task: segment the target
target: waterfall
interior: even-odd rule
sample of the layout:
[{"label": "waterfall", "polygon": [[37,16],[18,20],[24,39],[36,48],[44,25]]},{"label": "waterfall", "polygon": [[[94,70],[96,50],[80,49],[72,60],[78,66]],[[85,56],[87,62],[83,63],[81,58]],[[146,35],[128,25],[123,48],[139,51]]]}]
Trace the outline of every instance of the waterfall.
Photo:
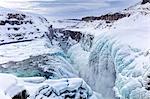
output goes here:
[{"label": "waterfall", "polygon": [[[149,73],[149,69],[148,70],[145,68],[149,68],[149,55],[148,56],[144,56],[145,51],[144,53],[142,50],[129,45],[123,42],[115,36],[111,36],[106,34],[100,36],[98,40],[94,44],[91,52],[89,58],[89,64],[87,68],[89,68],[86,74],[86,76],[85,80],[93,89],[94,90],[102,94],[105,99],[118,99],[115,97],[119,97],[119,99],[146,99],[149,93],[147,90],[149,90],[149,89],[148,85],[146,85]],[[139,96],[136,94],[140,93],[140,95]]]},{"label": "waterfall", "polygon": [[113,89],[114,85],[115,87],[116,74],[115,67],[113,59],[111,55],[110,48],[112,46],[109,46],[109,39],[104,37],[105,38],[100,38],[97,44],[95,44],[93,49],[90,55],[89,60],[89,70],[86,76],[88,76],[85,78],[87,78],[86,80],[90,86],[92,86],[93,89],[98,92],[102,94],[105,99],[116,99],[115,97],[115,93]]}]

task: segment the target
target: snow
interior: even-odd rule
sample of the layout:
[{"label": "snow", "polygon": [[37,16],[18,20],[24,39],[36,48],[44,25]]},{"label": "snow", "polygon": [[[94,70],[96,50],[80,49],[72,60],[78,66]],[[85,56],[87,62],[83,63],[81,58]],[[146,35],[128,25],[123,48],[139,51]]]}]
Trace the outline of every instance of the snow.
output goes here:
[{"label": "snow", "polygon": [[30,56],[34,56],[44,54],[46,54],[55,50],[57,51],[57,48],[51,49],[49,48],[50,46],[48,39],[44,36],[47,35],[44,33],[48,33],[48,28],[50,25],[48,21],[44,18],[39,15],[32,14],[19,12],[20,11],[15,11],[13,10],[0,7],[0,24],[1,22],[0,29],[0,53],[0,64],[6,63],[12,61],[21,61],[30,57]]},{"label": "snow", "polygon": [[[2,23],[0,26],[0,33],[1,31],[0,38],[0,64],[1,72],[9,73],[14,74],[21,77],[21,78],[8,74],[0,74],[0,98],[8,99],[4,97],[12,98],[17,95],[21,93],[22,91],[26,90],[30,96],[29,99],[37,99],[41,97],[45,99],[50,98],[57,98],[62,99],[65,97],[72,97],[77,99],[82,98],[96,99],[97,96],[100,97],[102,96],[97,93],[94,93],[90,87],[81,78],[77,78],[76,72],[73,68],[71,64],[69,59],[62,50],[62,49],[55,45],[52,46],[49,40],[46,36],[46,33],[49,33],[48,28],[50,24],[47,22],[45,18],[34,15],[29,14],[11,10],[10,9],[0,8],[0,19]],[[17,23],[12,24],[12,22],[23,22],[18,25]],[[32,22],[28,24],[24,23],[28,21]],[[44,77],[37,77],[38,74]],[[3,25],[3,21],[7,23]],[[20,28],[16,31],[15,28]]]},{"label": "snow", "polygon": [[5,95],[3,91],[0,90],[0,97],[3,99],[11,99],[11,97]]},{"label": "snow", "polygon": [[[124,11],[131,13],[131,16],[119,20],[113,23],[114,24],[110,27],[102,28],[101,27],[96,29],[97,30],[91,29],[95,26],[94,25],[87,23],[85,23],[90,25],[85,28],[86,29],[81,28],[82,33],[89,33],[93,35],[95,37],[91,51],[89,51],[90,55],[82,54],[84,50],[79,48],[81,47],[73,47],[69,50],[69,54],[71,59],[78,67],[80,71],[80,72],[85,75],[81,75],[88,84],[96,91],[100,93],[101,93],[104,98],[105,99],[116,99],[116,97],[120,98],[121,99],[146,99],[150,98],[149,93],[149,65],[150,61],[149,50],[150,46],[148,45],[150,42],[150,38],[149,40],[150,35],[149,30],[150,32],[150,25],[148,25],[150,22],[149,6],[150,4],[148,3],[144,5],[137,5]],[[87,60],[89,64],[85,64],[84,61],[87,62]],[[80,31],[80,28],[76,29]],[[90,29],[88,28],[91,27]],[[74,45],[77,46],[79,45]]]},{"label": "snow", "polygon": [[[48,72],[48,74],[54,74],[47,79],[40,77],[33,77],[19,78],[11,75],[5,74],[0,74],[0,96],[8,98],[12,97],[24,89],[28,91],[30,95],[29,99],[38,99],[42,98],[47,99],[47,98],[56,99],[64,99],[64,97],[72,97],[76,99],[82,98],[91,99],[150,99],[150,81],[150,64],[150,47],[149,45],[150,41],[149,36],[150,38],[150,25],[148,25],[150,22],[150,15],[149,11],[150,4],[146,3],[148,4],[142,5],[136,5],[125,10],[121,13],[128,13],[132,14],[128,17],[123,18],[108,25],[103,21],[84,22],[82,21],[77,24],[73,22],[66,21],[62,22],[63,26],[70,30],[82,32],[86,36],[81,38],[80,42],[76,44],[71,45],[67,50],[68,52],[64,53],[61,48],[56,45],[53,47],[47,37],[41,37],[48,30],[47,21],[43,27],[38,23],[42,23],[43,17],[40,22],[38,17],[35,25],[36,25],[41,29],[39,34],[37,31],[32,35],[25,34],[29,41],[13,43],[12,42],[17,40],[17,37],[13,40],[9,38],[9,36],[5,34],[7,28],[12,26],[6,24],[6,26],[0,26],[2,35],[0,35],[0,39],[4,39],[8,42],[0,43],[0,62],[2,68],[8,69],[12,72],[11,64],[8,62],[14,61],[16,65],[13,68],[19,67],[25,70],[29,69],[33,70],[38,69],[42,70],[42,72]],[[22,29],[23,27],[28,28],[32,32],[36,29],[32,27],[31,29],[32,25],[21,25]],[[90,39],[89,36],[90,35],[94,36],[94,40]],[[6,17],[0,16],[0,19],[5,20]],[[59,27],[56,22],[53,27]],[[75,25],[71,27],[67,27],[69,24]],[[84,79],[78,78],[76,71],[77,71],[78,75]],[[13,33],[17,34],[18,32],[8,31]],[[24,30],[20,29],[19,32],[20,33]],[[35,39],[35,35],[40,36]],[[69,39],[68,43],[72,43]],[[29,17],[30,20],[34,17]],[[3,44],[5,43],[10,43],[12,44]],[[59,35],[60,37],[63,35]]]},{"label": "snow", "polygon": [[49,22],[53,25],[54,28],[71,28],[76,25],[81,21],[79,20],[65,19],[62,20],[54,19],[47,18]]},{"label": "snow", "polygon": [[0,86],[0,98],[6,99],[10,99],[24,90],[27,90],[30,96],[29,95],[28,99],[39,99],[43,97],[43,99],[51,98],[58,99],[64,99],[64,97],[74,97],[74,99],[79,99],[79,97],[91,99],[103,99],[101,98],[96,98],[102,96],[92,91],[90,87],[80,78],[68,78],[70,79],[65,78],[56,80],[44,80],[44,78],[40,77],[42,78],[37,77],[31,78],[33,77],[25,78],[18,78],[12,75],[8,74],[0,74],[0,81],[1,79]]},{"label": "snow", "polygon": [[[82,79],[78,78],[72,78],[70,79],[66,79],[52,80],[48,80],[43,83],[43,87],[42,85],[37,91],[35,95],[31,96],[31,99],[38,99],[42,98],[47,99],[45,98],[63,99],[69,97],[67,98],[71,97],[75,99],[83,98],[96,99],[96,94],[95,93],[95,97],[93,94],[93,91],[91,90],[89,86],[87,86],[85,82]],[[95,98],[90,98],[91,96]]]},{"label": "snow", "polygon": [[19,85],[18,80],[15,76],[6,74],[0,74],[0,97],[2,98],[3,97],[7,97],[2,99],[10,99],[25,89],[24,88],[20,83]]},{"label": "snow", "polygon": [[[5,22],[5,25],[0,25],[0,33],[1,31],[0,40],[0,44],[8,43],[12,42],[28,40],[34,40],[35,38],[39,38],[43,37],[44,33],[47,32],[48,32],[48,27],[50,24],[45,20],[46,19],[40,16],[34,15],[31,16],[30,14],[22,13],[17,11],[9,10],[10,9],[2,10],[6,8],[0,8],[0,18],[1,22]],[[18,30],[15,30],[16,29]]]},{"label": "snow", "polygon": [[71,63],[67,57],[61,52],[60,51],[58,52],[52,52],[48,54],[42,54],[37,56],[33,56],[24,60],[20,61],[10,62],[0,65],[0,72],[5,73],[10,73],[20,77],[32,77],[37,76],[42,77],[40,76],[51,79],[56,79],[72,77],[77,77],[76,69],[75,71],[71,64]]},{"label": "snow", "polygon": [[46,45],[46,40],[42,39],[44,40],[37,40],[26,42],[17,43],[5,45],[1,45],[0,48],[0,64],[6,63],[10,61],[20,61],[28,58],[32,56],[38,56],[36,55],[46,54],[52,52],[57,51],[57,49],[48,48],[48,45]]}]

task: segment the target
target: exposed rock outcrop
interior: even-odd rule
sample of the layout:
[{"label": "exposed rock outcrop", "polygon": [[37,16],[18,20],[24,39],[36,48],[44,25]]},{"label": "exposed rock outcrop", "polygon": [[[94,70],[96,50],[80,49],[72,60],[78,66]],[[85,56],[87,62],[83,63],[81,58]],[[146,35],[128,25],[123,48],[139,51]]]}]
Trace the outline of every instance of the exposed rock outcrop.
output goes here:
[{"label": "exposed rock outcrop", "polygon": [[26,91],[27,90],[23,90],[23,91],[19,93],[15,96],[11,99],[27,99],[28,95]]},{"label": "exposed rock outcrop", "polygon": [[83,21],[88,21],[101,20],[106,20],[107,22],[108,23],[112,21],[115,21],[125,17],[129,17],[131,15],[127,13],[126,14],[122,13],[114,13],[112,14],[108,14],[97,17],[91,16],[82,18]]},{"label": "exposed rock outcrop", "polygon": [[142,3],[143,4],[150,3],[150,0],[143,0]]},{"label": "exposed rock outcrop", "polygon": [[49,38],[52,44],[54,44],[54,42],[58,42],[58,44],[65,52],[72,46],[80,42],[83,43],[88,42],[83,39],[86,38],[90,39],[91,42],[89,42],[89,48],[91,48],[93,39],[94,39],[94,36],[89,34],[85,34],[79,31],[74,31],[70,30],[60,29],[49,28],[49,33],[46,33],[48,38]]}]

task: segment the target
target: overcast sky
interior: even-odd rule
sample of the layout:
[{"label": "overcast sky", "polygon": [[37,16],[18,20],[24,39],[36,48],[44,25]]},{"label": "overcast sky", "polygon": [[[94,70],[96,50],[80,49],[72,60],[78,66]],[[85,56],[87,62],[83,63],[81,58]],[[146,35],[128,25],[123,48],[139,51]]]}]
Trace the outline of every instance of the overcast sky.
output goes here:
[{"label": "overcast sky", "polygon": [[107,13],[111,11],[111,12],[123,9],[141,1],[142,0],[0,0],[0,6],[6,7],[9,8],[18,9],[18,10],[30,12],[44,15],[52,17],[61,18],[65,18],[63,19],[70,18],[80,18],[84,16],[96,16]]}]

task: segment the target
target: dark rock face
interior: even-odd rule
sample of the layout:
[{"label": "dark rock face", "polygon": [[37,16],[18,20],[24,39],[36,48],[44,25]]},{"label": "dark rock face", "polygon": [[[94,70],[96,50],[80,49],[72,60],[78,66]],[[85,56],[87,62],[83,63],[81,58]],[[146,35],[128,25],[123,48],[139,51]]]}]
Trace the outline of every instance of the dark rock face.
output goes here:
[{"label": "dark rock face", "polygon": [[90,41],[88,45],[89,45],[89,48],[91,48],[92,42],[94,38],[94,37],[93,35],[81,33],[80,31],[74,31],[62,29],[59,29],[49,28],[49,33],[46,33],[48,38],[49,38],[52,44],[53,44],[53,40],[55,43],[55,41],[59,43],[58,44],[66,53],[68,49],[72,46],[80,42],[82,43],[86,42],[88,42],[84,40],[87,39]]},{"label": "dark rock face", "polygon": [[[2,20],[0,21],[0,25],[10,24],[11,25],[15,25],[28,24],[32,24],[34,23],[30,20],[24,21],[26,20],[24,20],[27,16],[23,14],[12,13],[8,13],[7,15],[7,19],[9,20]],[[11,19],[15,19],[16,20],[11,20]]]},{"label": "dark rock face", "polygon": [[49,33],[46,33],[48,38],[49,38],[52,44],[53,44],[53,40],[55,43],[55,41],[59,43],[57,44],[65,51],[71,47],[73,45],[79,43],[79,41],[80,41],[83,34],[81,32],[68,30],[60,29],[49,28]]},{"label": "dark rock face", "polygon": [[15,96],[11,99],[27,99],[28,95],[26,91],[26,90],[21,91],[23,92],[17,93],[19,94]]},{"label": "dark rock face", "polygon": [[143,4],[150,3],[150,0],[143,0],[142,3]]},{"label": "dark rock face", "polygon": [[125,17],[129,17],[131,15],[129,14],[115,13],[113,14],[108,14],[97,17],[91,16],[82,18],[82,21],[88,21],[101,20],[106,20],[108,22],[115,21]]},{"label": "dark rock face", "polygon": [[27,16],[23,14],[17,14],[9,13],[7,15],[9,20],[10,19],[14,19],[12,18],[19,20],[25,20],[23,19]]}]

